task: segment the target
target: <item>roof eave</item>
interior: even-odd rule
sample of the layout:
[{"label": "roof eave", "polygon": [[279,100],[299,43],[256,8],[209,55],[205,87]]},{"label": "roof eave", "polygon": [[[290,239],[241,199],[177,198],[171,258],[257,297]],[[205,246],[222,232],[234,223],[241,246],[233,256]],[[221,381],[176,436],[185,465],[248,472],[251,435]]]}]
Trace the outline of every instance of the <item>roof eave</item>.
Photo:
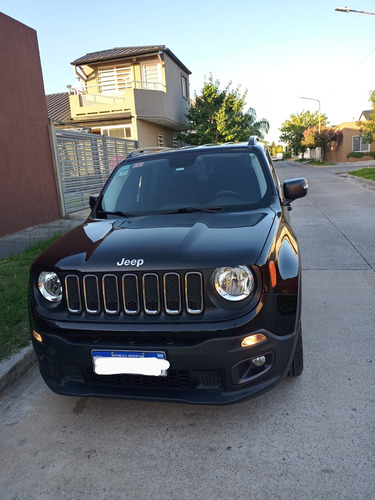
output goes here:
[{"label": "roof eave", "polygon": [[174,55],[172,51],[164,46],[165,45],[160,45],[148,50],[141,51],[137,53],[126,55],[110,55],[101,57],[93,58],[79,58],[69,64],[76,66],[88,65],[95,64],[103,62],[113,62],[122,60],[127,59],[132,59],[135,57],[140,57],[145,55],[158,54],[160,51],[165,53],[188,74],[190,75],[191,71]]}]

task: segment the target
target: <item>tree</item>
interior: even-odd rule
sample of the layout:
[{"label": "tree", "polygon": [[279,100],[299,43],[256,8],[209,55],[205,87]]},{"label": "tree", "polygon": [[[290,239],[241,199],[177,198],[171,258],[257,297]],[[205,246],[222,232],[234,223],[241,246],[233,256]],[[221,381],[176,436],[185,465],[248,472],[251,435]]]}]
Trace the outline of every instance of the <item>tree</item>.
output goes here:
[{"label": "tree", "polygon": [[362,130],[364,131],[364,135],[366,142],[371,143],[375,140],[375,91],[371,91],[370,94],[369,100],[371,103],[373,112],[370,115],[370,120],[368,120],[364,122],[359,122],[359,123],[361,127],[361,132]]},{"label": "tree", "polygon": [[247,141],[250,135],[256,135],[262,139],[269,129],[269,122],[264,119],[257,121],[256,116],[256,112],[252,107],[245,111],[245,102],[247,91],[241,95],[239,88],[231,89],[231,82],[228,83],[224,90],[220,90],[220,83],[218,80],[214,81],[211,74],[207,82],[205,82],[200,96],[196,95],[191,104],[190,108],[186,116],[188,121],[189,130],[186,135],[180,135],[181,140],[188,144],[197,145],[212,143]]},{"label": "tree", "polygon": [[[294,154],[297,155],[305,152],[308,146],[302,144],[304,131],[310,127],[319,126],[319,114],[317,111],[313,113],[308,111],[304,111],[299,114],[294,114],[290,115],[290,119],[285,121],[280,128],[281,133],[280,140],[288,144]],[[320,115],[320,123],[321,127],[329,123],[325,114]]]},{"label": "tree", "polygon": [[316,147],[316,134],[319,130],[315,127],[308,127],[303,131],[302,136],[301,145],[307,149],[309,148],[311,149]]},{"label": "tree", "polygon": [[331,142],[338,142],[342,137],[342,132],[332,127],[323,127],[320,132],[317,129],[315,138],[316,146],[319,147],[325,148],[325,146]]},{"label": "tree", "polygon": [[315,127],[308,127],[303,133],[303,138],[301,142],[302,146],[312,149],[319,147],[322,148],[322,153],[323,159],[325,156],[325,149],[328,144],[334,141],[338,142],[342,137],[342,132],[334,128],[325,126],[321,127],[320,132],[318,127],[314,126]]},{"label": "tree", "polygon": [[279,153],[284,153],[284,149],[283,145],[279,144],[280,145],[276,145],[274,141],[270,144],[266,141],[263,141],[267,148],[269,149],[271,156],[276,156],[278,152]]}]

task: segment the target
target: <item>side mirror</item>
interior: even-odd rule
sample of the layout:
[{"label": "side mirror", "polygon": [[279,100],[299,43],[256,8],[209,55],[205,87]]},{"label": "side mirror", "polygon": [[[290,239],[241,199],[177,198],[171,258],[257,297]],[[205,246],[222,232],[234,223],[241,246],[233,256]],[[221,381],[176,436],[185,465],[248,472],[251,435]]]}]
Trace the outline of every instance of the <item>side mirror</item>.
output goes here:
[{"label": "side mirror", "polygon": [[98,200],[98,196],[90,196],[89,199],[89,205],[91,210],[93,210]]},{"label": "side mirror", "polygon": [[306,178],[295,178],[297,179],[292,179],[284,181],[283,188],[285,200],[282,205],[288,205],[292,201],[299,198],[306,196],[308,189],[308,184]]}]

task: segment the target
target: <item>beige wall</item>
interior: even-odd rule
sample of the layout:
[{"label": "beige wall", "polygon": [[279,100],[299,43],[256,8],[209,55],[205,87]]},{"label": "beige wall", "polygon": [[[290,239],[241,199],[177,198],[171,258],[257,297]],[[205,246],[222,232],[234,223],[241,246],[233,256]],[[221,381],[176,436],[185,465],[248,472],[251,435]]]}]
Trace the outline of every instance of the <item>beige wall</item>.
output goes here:
[{"label": "beige wall", "polygon": [[137,124],[139,139],[139,148],[152,147],[158,146],[158,134],[164,135],[164,147],[173,147],[173,136],[176,136],[178,132],[169,128],[156,124],[151,123],[143,120],[138,120]]},{"label": "beige wall", "polygon": [[[338,129],[342,131],[343,135],[342,139],[337,145],[333,144],[332,148],[330,150],[327,146],[326,153],[326,161],[347,162],[351,161],[351,162],[368,160],[373,158],[366,155],[360,158],[347,158],[348,153],[352,152],[352,140],[354,136],[360,135],[360,129],[356,122],[345,122],[336,127]],[[375,151],[375,141],[370,146],[370,151]]]},{"label": "beige wall", "polygon": [[1,107],[0,119],[2,131],[0,137],[0,236],[18,231],[25,228],[59,219],[60,213],[49,136],[49,124],[36,31],[1,13],[0,12],[0,69]]}]

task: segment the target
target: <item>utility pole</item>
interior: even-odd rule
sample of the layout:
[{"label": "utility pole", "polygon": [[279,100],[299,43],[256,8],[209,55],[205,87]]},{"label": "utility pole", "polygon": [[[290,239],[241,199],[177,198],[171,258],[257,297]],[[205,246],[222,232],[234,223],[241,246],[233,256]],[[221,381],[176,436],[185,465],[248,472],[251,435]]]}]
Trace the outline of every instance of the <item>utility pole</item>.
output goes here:
[{"label": "utility pole", "polygon": [[321,128],[321,105],[320,100],[307,97],[300,97],[298,98],[303,99],[310,100],[318,102],[319,106],[319,115],[318,128],[320,134]]}]

